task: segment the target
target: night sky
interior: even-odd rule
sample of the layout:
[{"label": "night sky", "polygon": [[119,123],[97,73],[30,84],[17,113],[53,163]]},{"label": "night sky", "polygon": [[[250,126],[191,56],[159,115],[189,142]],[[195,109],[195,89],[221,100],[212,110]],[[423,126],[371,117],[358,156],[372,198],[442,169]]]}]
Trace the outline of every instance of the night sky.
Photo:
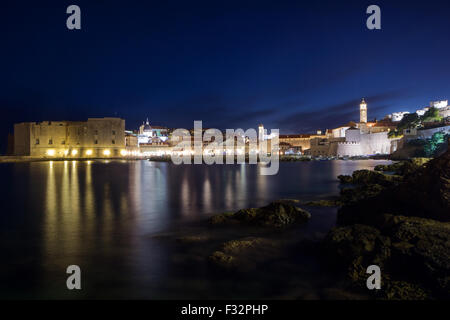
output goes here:
[{"label": "night sky", "polygon": [[[148,116],[151,124],[179,128],[191,128],[194,120],[203,120],[204,127],[227,128],[255,128],[261,122],[268,128],[279,128],[282,133],[306,133],[336,126],[359,118],[358,103],[363,96],[368,104],[369,119],[378,118],[395,111],[412,111],[429,104],[430,100],[450,99],[450,3],[446,1],[310,1],[124,1],[75,0],[67,1],[1,1],[0,7],[1,60],[0,67],[1,149],[5,146],[7,133],[12,131],[14,122],[52,120],[83,120],[89,117],[117,116],[126,119],[126,129],[135,129]],[[371,4],[380,5],[382,14],[382,30],[372,31],[366,28],[366,7]],[[74,3],[81,7],[82,30],[71,31],[66,28],[66,7]]]}]

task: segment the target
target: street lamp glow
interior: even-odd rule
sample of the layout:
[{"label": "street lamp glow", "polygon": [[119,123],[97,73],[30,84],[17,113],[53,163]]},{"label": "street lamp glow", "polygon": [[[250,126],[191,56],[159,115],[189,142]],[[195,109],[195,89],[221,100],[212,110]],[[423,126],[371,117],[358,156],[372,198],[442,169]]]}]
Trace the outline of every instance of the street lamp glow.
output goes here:
[{"label": "street lamp glow", "polygon": [[104,155],[106,156],[110,156],[111,153],[109,149],[105,149],[103,152]]},{"label": "street lamp glow", "polygon": [[79,151],[75,149],[73,150],[72,150],[71,154],[73,155],[71,156],[76,156],[78,152]]},{"label": "street lamp glow", "polygon": [[91,156],[93,153],[94,152],[90,149],[86,151],[86,155],[89,156]]},{"label": "street lamp glow", "polygon": [[49,156],[54,156],[55,154],[55,150],[54,149],[51,149],[47,150],[46,154]]},{"label": "street lamp glow", "polygon": [[123,149],[120,151],[120,153],[122,156],[126,156],[127,155],[127,151]]}]

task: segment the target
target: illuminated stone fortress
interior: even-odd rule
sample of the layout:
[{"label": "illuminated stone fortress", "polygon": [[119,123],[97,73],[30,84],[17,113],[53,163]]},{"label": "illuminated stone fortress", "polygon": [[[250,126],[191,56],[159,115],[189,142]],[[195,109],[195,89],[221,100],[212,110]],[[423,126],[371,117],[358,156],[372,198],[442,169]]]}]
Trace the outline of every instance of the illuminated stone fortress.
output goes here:
[{"label": "illuminated stone fortress", "polygon": [[126,154],[125,147],[125,120],[118,118],[90,118],[86,121],[57,121],[29,122],[19,123],[14,125],[14,154],[17,156],[29,156],[53,158],[103,158],[124,156]]}]

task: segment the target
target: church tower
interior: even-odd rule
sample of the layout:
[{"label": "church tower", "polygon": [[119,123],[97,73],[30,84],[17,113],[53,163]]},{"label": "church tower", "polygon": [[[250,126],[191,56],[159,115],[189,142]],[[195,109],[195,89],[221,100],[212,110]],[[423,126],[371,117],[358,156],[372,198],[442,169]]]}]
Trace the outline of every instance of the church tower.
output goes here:
[{"label": "church tower", "polygon": [[360,104],[360,123],[367,123],[367,105],[364,99],[365,98],[363,98]]},{"label": "church tower", "polygon": [[260,124],[258,127],[258,138],[260,142],[264,141],[265,132],[263,124]]}]

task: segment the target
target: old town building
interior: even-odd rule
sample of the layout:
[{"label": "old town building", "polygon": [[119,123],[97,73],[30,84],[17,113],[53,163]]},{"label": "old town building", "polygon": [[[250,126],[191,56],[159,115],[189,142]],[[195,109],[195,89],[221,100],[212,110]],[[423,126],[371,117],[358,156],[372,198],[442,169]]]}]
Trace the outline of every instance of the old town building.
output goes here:
[{"label": "old town building", "polygon": [[85,157],[111,157],[122,156],[126,154],[125,147],[125,120],[118,118],[90,118],[86,121],[55,121],[29,122],[19,123],[14,125],[14,154],[18,156],[30,156],[54,158],[60,158],[67,157],[72,158]]}]

